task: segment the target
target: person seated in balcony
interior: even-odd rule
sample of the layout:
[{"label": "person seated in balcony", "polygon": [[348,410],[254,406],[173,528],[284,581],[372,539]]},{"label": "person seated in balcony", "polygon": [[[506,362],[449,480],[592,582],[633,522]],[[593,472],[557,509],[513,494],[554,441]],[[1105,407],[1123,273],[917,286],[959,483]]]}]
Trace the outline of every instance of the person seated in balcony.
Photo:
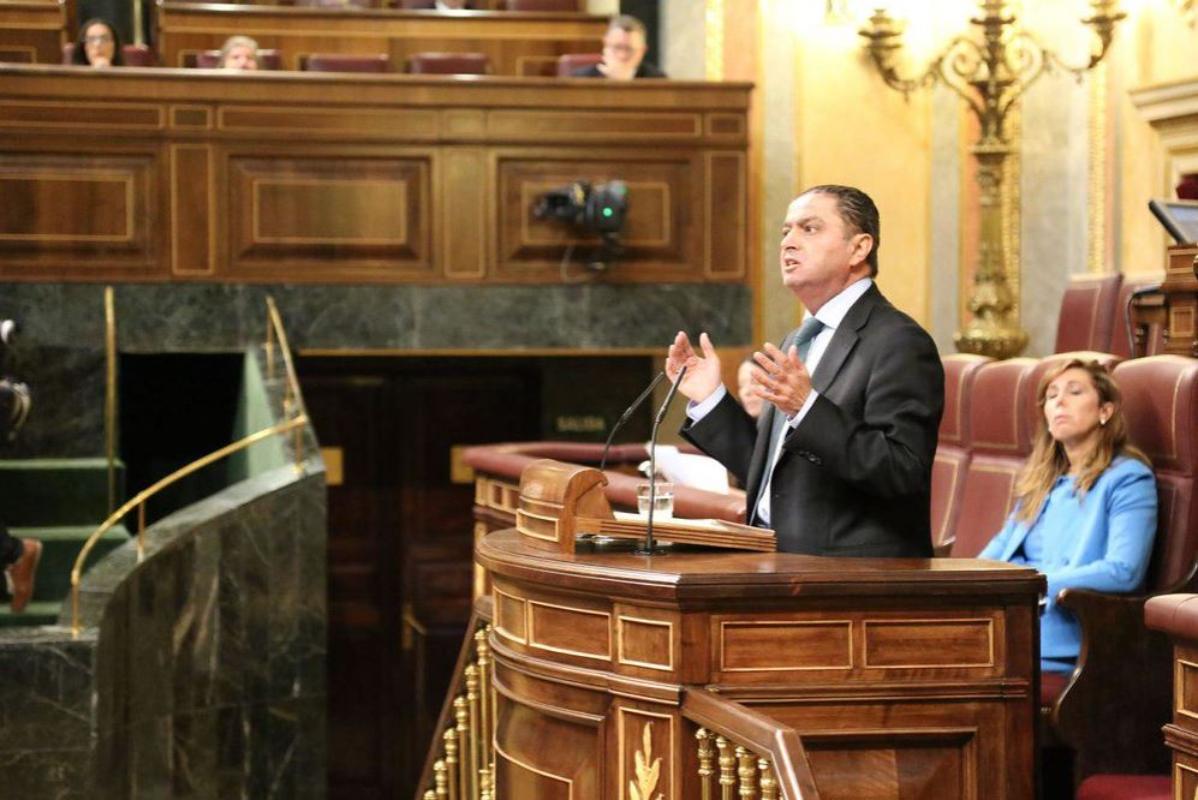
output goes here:
[{"label": "person seated in balcony", "polygon": [[93,18],[84,23],[81,27],[71,55],[72,65],[98,67],[123,66],[122,45],[116,29],[108,22],[99,18]]},{"label": "person seated in balcony", "polygon": [[1056,604],[1059,591],[1068,588],[1118,593],[1136,590],[1145,578],[1156,528],[1157,496],[1155,479],[1147,458],[1129,442],[1119,389],[1106,369],[1096,362],[1072,360],[1047,373],[1037,392],[1041,413],[1034,449],[1016,484],[1016,506],[1002,529],[977,557],[1033,566],[1047,577],[1047,596],[1040,627],[1042,671],[1072,673],[1080,650],[1081,632],[1076,618]]},{"label": "person seated in balcony", "polygon": [[255,40],[246,36],[236,35],[228,38],[223,45],[217,65],[220,69],[251,71],[259,69],[258,55],[259,47]]},{"label": "person seated in balcony", "polygon": [[637,78],[665,78],[665,74],[656,66],[644,60],[647,47],[646,28],[640,20],[628,15],[619,15],[611,19],[603,40],[602,62],[573,72],[573,77],[604,77],[615,80],[629,80]]}]

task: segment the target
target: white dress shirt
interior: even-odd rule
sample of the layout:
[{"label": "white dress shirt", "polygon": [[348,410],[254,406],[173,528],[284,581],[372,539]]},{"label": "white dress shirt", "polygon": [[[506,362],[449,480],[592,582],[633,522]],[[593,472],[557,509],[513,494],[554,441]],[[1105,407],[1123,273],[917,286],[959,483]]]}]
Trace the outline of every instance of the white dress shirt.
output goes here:
[{"label": "white dress shirt", "polygon": [[[813,375],[829,343],[848,311],[873,284],[872,279],[867,277],[850,284],[820,307],[814,316],[825,326],[812,340],[805,364],[808,374]],[[770,484],[774,465],[780,453],[786,438],[785,434],[780,436],[766,466],[766,481],[761,489],[756,510],[756,518],[766,525],[770,525]],[[723,383],[703,401],[689,403],[686,412],[694,424],[704,418],[723,398],[727,391]],[[813,406],[818,394],[813,388],[809,393],[802,407],[787,420],[787,426],[793,430],[799,424]]]}]

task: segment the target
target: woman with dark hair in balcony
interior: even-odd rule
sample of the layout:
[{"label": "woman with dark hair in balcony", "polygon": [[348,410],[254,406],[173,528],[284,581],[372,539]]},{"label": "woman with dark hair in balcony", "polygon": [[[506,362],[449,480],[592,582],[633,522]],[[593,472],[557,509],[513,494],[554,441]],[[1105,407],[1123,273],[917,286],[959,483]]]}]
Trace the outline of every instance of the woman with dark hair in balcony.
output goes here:
[{"label": "woman with dark hair in balcony", "polygon": [[81,26],[72,54],[71,63],[75,65],[96,67],[123,66],[122,45],[116,29],[108,22],[99,18],[92,18]]},{"label": "woman with dark hair in balcony", "polygon": [[1016,484],[1016,507],[1002,529],[977,557],[1033,566],[1047,577],[1047,600],[1040,627],[1042,671],[1072,672],[1080,649],[1082,634],[1075,618],[1056,604],[1061,589],[1076,588],[1115,593],[1134,591],[1144,580],[1156,528],[1157,498],[1155,479],[1147,458],[1129,443],[1119,389],[1106,369],[1098,363],[1073,359],[1050,371],[1041,382],[1037,397],[1041,413],[1034,449]]}]

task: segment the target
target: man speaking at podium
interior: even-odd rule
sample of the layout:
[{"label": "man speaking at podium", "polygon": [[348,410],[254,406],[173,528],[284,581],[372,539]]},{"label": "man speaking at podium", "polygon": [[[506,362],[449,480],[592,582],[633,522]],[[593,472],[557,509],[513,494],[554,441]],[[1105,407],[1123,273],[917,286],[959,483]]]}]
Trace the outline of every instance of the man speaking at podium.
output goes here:
[{"label": "man speaking at podium", "polygon": [[781,280],[809,312],[802,325],[777,347],[768,343],[754,356],[756,389],[767,405],[755,423],[722,385],[719,359],[707,334],[701,333],[697,354],[684,332],[679,332],[669,350],[665,372],[673,381],[684,365],[688,368],[679,390],[690,400],[682,435],[725,465],[747,488],[748,516],[751,523],[776,529],[780,551],[828,556],[931,557],[930,481],[943,402],[944,376],[938,352],[929,335],[912,319],[891,305],[875,286],[880,224],[876,204],[862,191],[846,186],[824,185],[806,190],[788,206],[780,248]]}]

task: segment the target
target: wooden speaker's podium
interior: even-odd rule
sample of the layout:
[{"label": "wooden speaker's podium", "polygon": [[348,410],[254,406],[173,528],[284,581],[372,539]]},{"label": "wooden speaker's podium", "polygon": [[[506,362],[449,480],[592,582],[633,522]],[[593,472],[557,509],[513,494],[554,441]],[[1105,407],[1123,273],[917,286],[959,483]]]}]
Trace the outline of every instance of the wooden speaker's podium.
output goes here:
[{"label": "wooden speaker's podium", "polygon": [[735,782],[740,797],[899,798],[1033,798],[1035,793],[1038,633],[1037,604],[1045,583],[1033,570],[990,562],[946,559],[835,559],[778,553],[727,552],[676,545],[661,555],[640,555],[626,546],[609,550],[577,537],[589,524],[610,514],[598,470],[541,461],[526,468],[515,513],[517,527],[487,534],[476,545],[476,562],[488,572],[492,590],[490,655],[493,671],[493,796],[497,798],[663,800],[707,797],[700,788],[706,780],[719,798],[723,780]]}]

